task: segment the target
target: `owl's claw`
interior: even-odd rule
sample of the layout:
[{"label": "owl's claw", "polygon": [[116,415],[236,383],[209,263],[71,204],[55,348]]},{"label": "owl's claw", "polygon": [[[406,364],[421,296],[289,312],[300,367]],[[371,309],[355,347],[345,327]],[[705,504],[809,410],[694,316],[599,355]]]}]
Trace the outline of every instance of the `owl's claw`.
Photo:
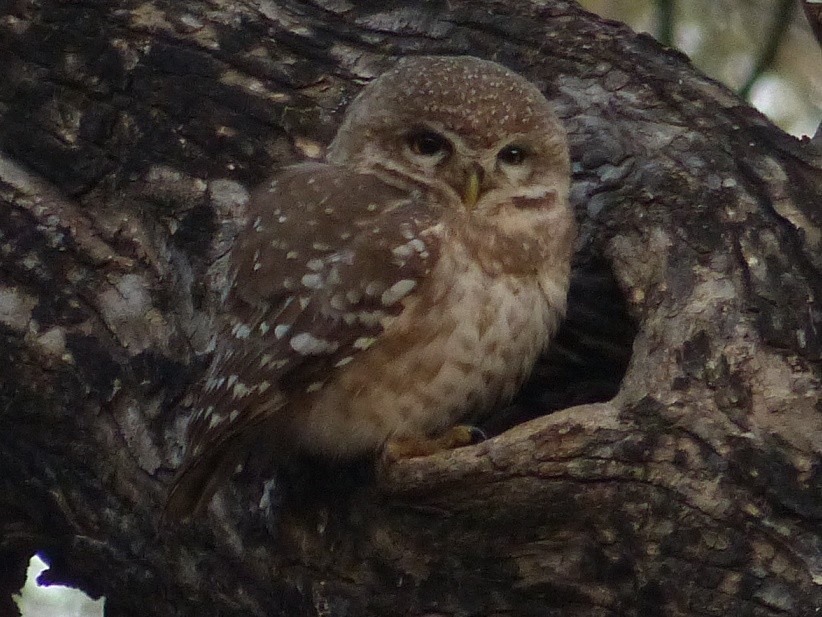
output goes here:
[{"label": "owl's claw", "polygon": [[470,430],[472,439],[470,443],[475,444],[483,442],[488,440],[488,436],[485,431],[480,428],[476,426],[470,425],[465,426]]},{"label": "owl's claw", "polygon": [[472,445],[485,441],[489,438],[482,429],[475,425],[456,425],[447,430],[443,435],[434,440],[443,443],[442,449],[450,449]]},{"label": "owl's claw", "polygon": [[396,437],[387,441],[382,452],[382,462],[388,463],[402,459],[428,456],[437,452],[475,444],[487,439],[487,435],[477,427],[469,425],[455,425],[436,437],[414,436]]}]

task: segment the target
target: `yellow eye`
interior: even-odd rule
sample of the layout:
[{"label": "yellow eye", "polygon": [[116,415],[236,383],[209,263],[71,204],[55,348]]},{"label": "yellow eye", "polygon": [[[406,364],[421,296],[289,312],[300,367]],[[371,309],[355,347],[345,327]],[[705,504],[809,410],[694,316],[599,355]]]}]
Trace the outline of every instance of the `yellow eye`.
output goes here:
[{"label": "yellow eye", "polygon": [[528,154],[527,149],[521,146],[515,145],[512,144],[504,147],[500,150],[497,156],[499,161],[509,165],[519,165],[523,163]]},{"label": "yellow eye", "polygon": [[438,133],[427,130],[421,130],[409,133],[406,139],[408,146],[413,153],[420,156],[432,157],[450,153],[451,146],[447,139]]}]

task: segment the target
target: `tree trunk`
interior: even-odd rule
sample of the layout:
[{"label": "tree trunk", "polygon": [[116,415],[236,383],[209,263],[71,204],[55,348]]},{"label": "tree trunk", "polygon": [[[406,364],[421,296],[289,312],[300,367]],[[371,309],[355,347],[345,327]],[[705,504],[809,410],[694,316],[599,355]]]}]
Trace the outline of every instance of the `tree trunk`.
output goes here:
[{"label": "tree trunk", "polygon": [[[0,33],[0,614],[9,614],[29,556],[39,550],[52,563],[46,578],[106,596],[108,616],[232,615],[552,615],[573,616],[817,615],[822,603],[822,154],[816,145],[787,136],[726,89],[696,72],[685,57],[564,1],[353,2],[348,0],[211,2],[17,0],[3,3]],[[225,255],[243,215],[247,189],[283,164],[323,154],[348,100],[398,55],[457,52],[495,59],[528,76],[553,100],[569,132],[574,163],[573,200],[582,232],[570,314],[554,358],[547,358],[519,402],[495,427],[502,434],[475,446],[397,464],[374,478],[367,464],[339,470],[308,462],[280,472],[247,468],[220,494],[204,518],[175,528],[158,524],[163,498],[182,451],[188,387],[202,372],[224,277]]]}]

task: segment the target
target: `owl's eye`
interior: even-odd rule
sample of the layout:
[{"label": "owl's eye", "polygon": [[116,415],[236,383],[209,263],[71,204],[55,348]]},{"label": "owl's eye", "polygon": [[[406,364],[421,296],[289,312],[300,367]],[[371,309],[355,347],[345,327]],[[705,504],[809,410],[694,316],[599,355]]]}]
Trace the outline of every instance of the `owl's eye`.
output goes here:
[{"label": "owl's eye", "polygon": [[430,157],[441,156],[450,152],[451,146],[447,139],[441,135],[433,131],[425,130],[421,130],[410,133],[407,137],[407,144],[411,151],[416,155]]},{"label": "owl's eye", "polygon": [[500,162],[510,165],[521,165],[527,157],[528,153],[527,149],[521,146],[515,145],[512,144],[504,147],[499,151],[497,157]]}]

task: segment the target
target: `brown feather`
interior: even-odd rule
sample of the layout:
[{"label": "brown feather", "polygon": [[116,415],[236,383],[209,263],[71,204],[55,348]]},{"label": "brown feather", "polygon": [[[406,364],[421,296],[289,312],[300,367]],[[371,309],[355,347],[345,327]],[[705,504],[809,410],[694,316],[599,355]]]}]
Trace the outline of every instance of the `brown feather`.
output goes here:
[{"label": "brown feather", "polygon": [[382,331],[381,319],[403,310],[400,303],[383,304],[382,298],[396,281],[421,279],[436,261],[436,246],[419,242],[407,250],[394,251],[409,244],[408,234],[418,235],[435,217],[435,208],[429,212],[423,203],[369,174],[354,174],[338,166],[311,164],[288,168],[258,190],[250,199],[245,241],[231,252],[232,288],[227,298],[218,346],[191,417],[186,458],[173,483],[166,508],[168,519],[177,519],[207,502],[218,485],[232,474],[239,460],[232,452],[247,440],[243,437],[275,413],[285,414],[285,397],[303,393],[332,372],[334,365],[363,351],[354,344],[360,337],[376,338]]},{"label": "brown feather", "polygon": [[[254,193],[249,203],[248,226],[239,234],[230,256],[231,280],[212,364],[202,383],[192,415],[185,461],[171,490],[167,512],[178,517],[207,503],[214,491],[251,449],[307,451],[331,457],[347,457],[378,450],[389,440],[411,440],[436,433],[473,414],[486,413],[512,397],[552,335],[565,308],[575,223],[568,202],[570,171],[565,134],[542,94],[528,81],[495,63],[468,57],[421,57],[404,60],[364,90],[351,106],[329,150],[329,163],[300,165],[283,170]],[[433,139],[424,149],[416,146],[421,131]]]}]

